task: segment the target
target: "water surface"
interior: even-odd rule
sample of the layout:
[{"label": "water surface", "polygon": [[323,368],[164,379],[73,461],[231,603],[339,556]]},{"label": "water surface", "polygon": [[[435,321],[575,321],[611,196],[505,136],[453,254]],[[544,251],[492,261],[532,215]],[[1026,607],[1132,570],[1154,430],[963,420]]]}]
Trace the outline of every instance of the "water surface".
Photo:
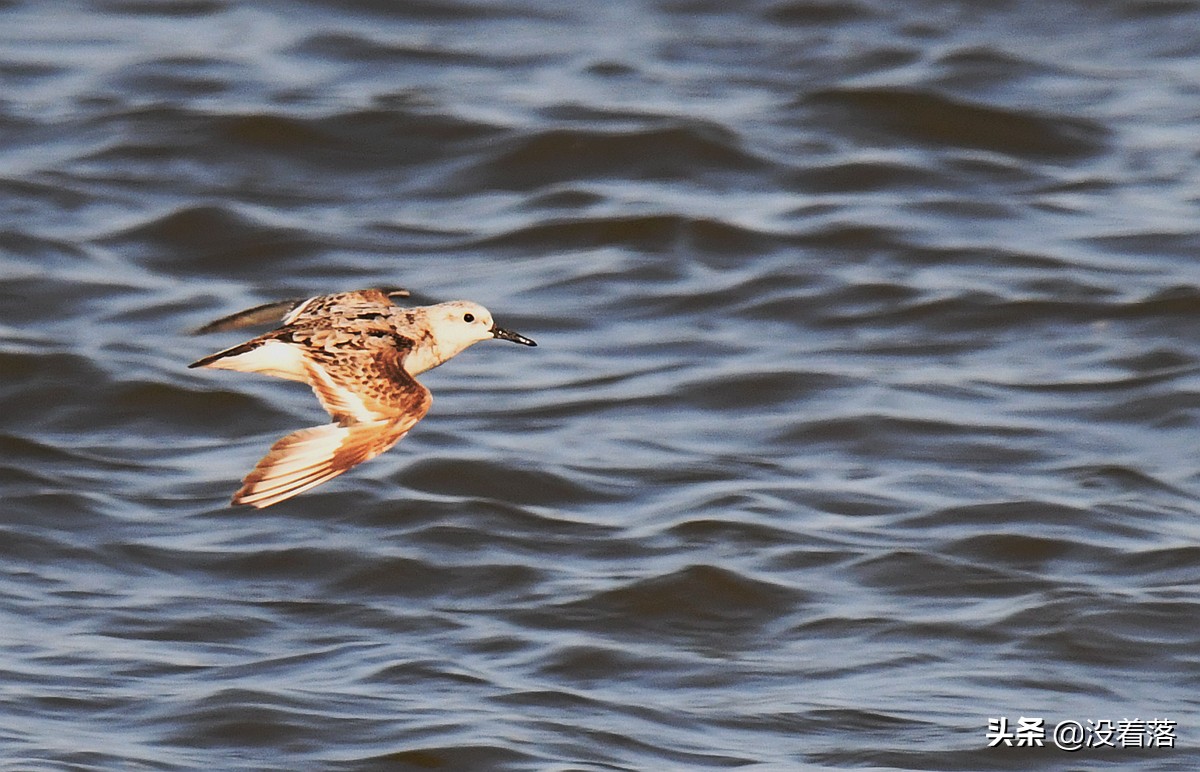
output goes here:
[{"label": "water surface", "polygon": [[[0,2],[0,626],[0,767],[7,769],[380,769],[529,770],[1198,768],[1200,325],[1197,132],[1200,6],[1190,2],[1008,3],[762,2],[178,2],[96,0],[67,3]],[[263,512],[226,505],[238,482],[276,437],[326,419],[305,386],[235,373],[187,370],[187,363],[243,338],[186,334],[213,317],[279,298],[399,283],[420,303],[473,298],[540,347],[481,344],[423,379],[436,395],[430,415],[393,451],[324,486]],[[988,718],[1067,720],[1165,719],[1176,722],[1174,748],[987,748]]]}]

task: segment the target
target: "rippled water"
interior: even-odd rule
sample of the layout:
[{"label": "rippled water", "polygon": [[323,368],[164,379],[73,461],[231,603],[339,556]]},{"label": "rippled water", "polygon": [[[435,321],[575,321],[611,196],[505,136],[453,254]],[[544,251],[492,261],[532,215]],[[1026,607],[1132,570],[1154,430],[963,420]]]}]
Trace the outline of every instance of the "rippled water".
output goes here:
[{"label": "rippled water", "polygon": [[[905,769],[1200,768],[1200,455],[1199,4],[1182,0],[1083,3],[687,2],[254,2],[142,0],[0,1],[0,394],[0,766],[5,769],[341,769],[564,770],[860,767]],[[303,385],[185,366],[246,336],[186,334],[211,318],[274,299],[400,283],[421,303],[470,297],[540,347],[481,344],[423,379],[436,394],[432,412],[395,450],[318,489],[265,511],[226,506],[240,479],[276,437],[326,418]],[[1081,749],[987,747],[988,718],[1175,720],[1175,747]]]}]

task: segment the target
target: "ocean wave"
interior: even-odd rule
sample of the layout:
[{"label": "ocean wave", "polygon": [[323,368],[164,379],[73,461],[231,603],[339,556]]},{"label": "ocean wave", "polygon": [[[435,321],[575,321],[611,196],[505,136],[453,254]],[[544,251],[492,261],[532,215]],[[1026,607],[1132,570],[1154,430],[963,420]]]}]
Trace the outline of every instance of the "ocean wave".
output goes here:
[{"label": "ocean wave", "polygon": [[847,88],[843,87],[814,92],[805,98],[805,104],[824,113],[844,130],[868,136],[888,137],[898,142],[915,142],[934,147],[954,147],[973,148],[1035,159],[1073,160],[1101,153],[1107,144],[1109,132],[1101,123],[1072,116],[1035,113],[1027,109],[1013,109],[996,105],[975,103],[932,91],[899,87],[885,88],[873,87]]}]

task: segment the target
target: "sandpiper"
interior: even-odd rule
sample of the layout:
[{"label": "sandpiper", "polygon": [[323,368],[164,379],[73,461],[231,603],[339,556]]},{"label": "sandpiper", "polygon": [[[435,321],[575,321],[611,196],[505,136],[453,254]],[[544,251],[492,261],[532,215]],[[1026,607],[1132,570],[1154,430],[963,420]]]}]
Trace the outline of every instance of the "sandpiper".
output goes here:
[{"label": "sandpiper", "polygon": [[535,347],[534,340],[496,326],[486,308],[467,300],[404,309],[390,299],[409,295],[404,289],[367,289],[262,305],[216,320],[195,332],[227,331],[283,318],[279,328],[204,358],[189,365],[260,373],[308,383],[335,422],[297,431],[278,440],[244,480],[231,502],[262,508],[283,501],[330,479],[392,447],[428,412],[432,394],[414,377],[450,359],[478,341],[496,338]]}]

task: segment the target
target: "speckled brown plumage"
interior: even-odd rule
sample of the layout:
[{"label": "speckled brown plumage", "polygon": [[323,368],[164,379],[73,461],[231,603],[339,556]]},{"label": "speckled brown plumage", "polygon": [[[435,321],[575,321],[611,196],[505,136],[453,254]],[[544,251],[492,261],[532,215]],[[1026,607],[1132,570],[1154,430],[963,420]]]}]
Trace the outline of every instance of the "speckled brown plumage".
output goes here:
[{"label": "speckled brown plumage", "polygon": [[278,440],[244,480],[232,503],[265,507],[303,492],[392,447],[427,413],[433,397],[414,376],[445,361],[479,340],[496,337],[532,346],[534,341],[495,326],[487,309],[466,300],[413,308],[399,308],[390,299],[407,294],[404,290],[367,289],[262,305],[214,321],[197,332],[226,331],[283,317],[279,328],[194,362],[191,366],[256,372],[309,383],[322,406],[335,418],[334,423],[297,431]]}]

